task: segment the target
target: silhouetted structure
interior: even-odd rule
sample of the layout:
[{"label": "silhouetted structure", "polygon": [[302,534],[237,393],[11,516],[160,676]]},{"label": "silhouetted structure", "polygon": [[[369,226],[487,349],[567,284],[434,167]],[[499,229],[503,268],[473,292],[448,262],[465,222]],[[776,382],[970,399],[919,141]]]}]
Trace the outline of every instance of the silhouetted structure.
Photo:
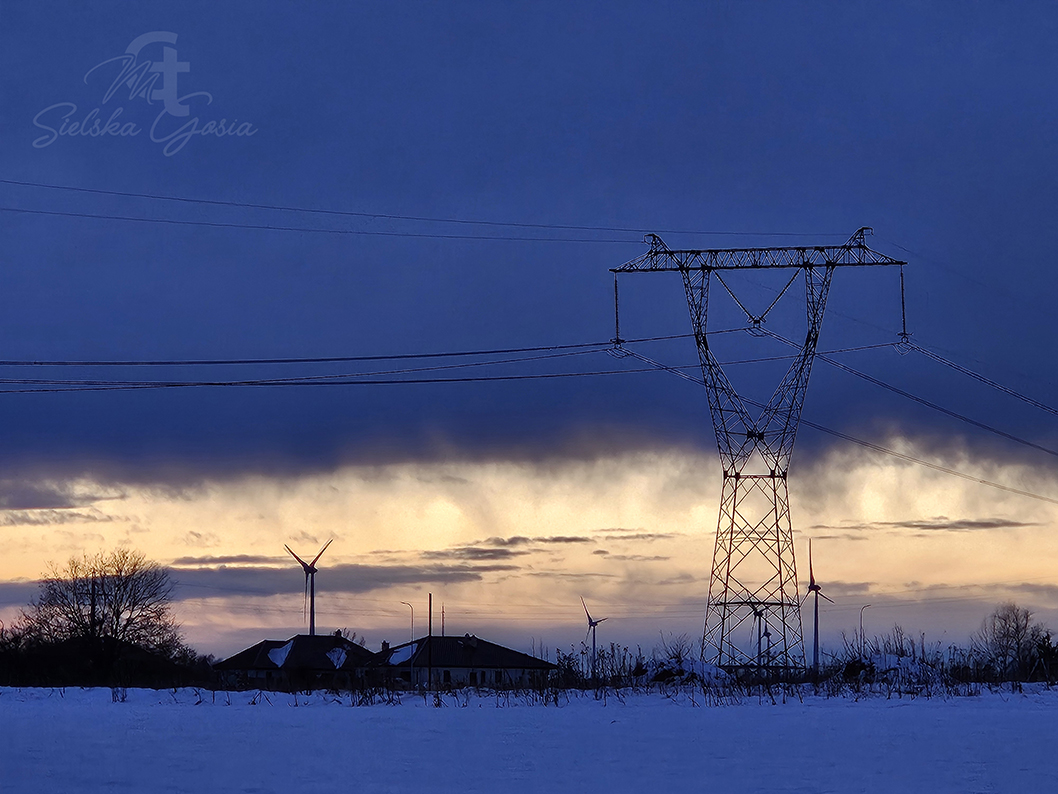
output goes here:
[{"label": "silhouetted structure", "polygon": [[371,651],[339,635],[297,635],[285,641],[265,640],[214,665],[214,669],[219,683],[225,688],[289,691],[317,689],[356,689],[362,686],[366,666],[375,657]]},{"label": "silhouetted structure", "polygon": [[[723,472],[722,490],[701,656],[725,669],[770,675],[799,675],[804,669],[804,650],[787,476],[834,268],[907,264],[866,247],[864,226],[843,245],[694,250],[671,250],[657,235],[647,235],[650,251],[611,272],[617,273],[677,272],[682,276]],[[710,347],[707,330],[710,284],[715,281],[748,317],[747,331],[791,344],[796,351],[789,369],[765,405],[739,396]],[[733,272],[792,269],[792,276],[765,311],[753,315],[728,283]],[[808,327],[793,343],[764,328],[767,315],[799,277],[803,276]],[[757,648],[741,646],[736,638],[747,638],[756,624]],[[629,349],[628,354],[662,366]],[[620,346],[619,322],[614,344]]]},{"label": "silhouetted structure", "polygon": [[452,688],[464,686],[485,686],[495,688],[531,688],[541,686],[547,682],[549,674],[557,669],[555,665],[524,653],[467,634],[461,637],[430,636],[380,651],[371,664],[373,680],[396,687],[406,686],[414,688],[425,686],[435,689]]}]

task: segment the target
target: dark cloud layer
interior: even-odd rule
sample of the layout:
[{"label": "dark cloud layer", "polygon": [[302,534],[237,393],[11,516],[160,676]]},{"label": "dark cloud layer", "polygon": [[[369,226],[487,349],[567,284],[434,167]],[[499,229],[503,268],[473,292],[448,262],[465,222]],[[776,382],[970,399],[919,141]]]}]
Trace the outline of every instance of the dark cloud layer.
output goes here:
[{"label": "dark cloud layer", "polygon": [[824,582],[820,581],[824,593],[829,596],[836,599],[861,597],[870,593],[873,587],[876,587],[876,583],[865,582],[830,581]]},{"label": "dark cloud layer", "polygon": [[474,561],[501,560],[514,558],[528,554],[528,551],[519,551],[503,548],[487,548],[468,546],[451,549],[436,551],[427,551],[422,553],[421,557],[426,560],[443,559],[450,559]]},{"label": "dark cloud layer", "polygon": [[604,539],[609,540],[631,541],[642,542],[649,542],[661,540],[665,540],[677,537],[677,533],[656,533],[636,532],[638,533],[604,535]]},{"label": "dark cloud layer", "polygon": [[512,559],[530,554],[534,551],[539,551],[538,546],[576,544],[593,544],[596,540],[582,536],[521,536],[499,537],[494,536],[486,539],[478,544],[473,544],[442,550],[431,550],[420,552],[419,557],[423,560],[447,560],[487,561]]},{"label": "dark cloud layer", "polygon": [[838,535],[813,535],[813,537],[820,537],[850,539],[860,539],[848,533],[859,531],[898,529],[907,529],[925,532],[941,531],[954,532],[966,532],[1039,526],[1038,523],[1017,521],[1001,518],[963,519],[950,519],[944,516],[928,519],[912,519],[890,522],[871,522],[856,524],[843,524],[839,526],[821,525],[813,525],[810,530],[842,530]]},{"label": "dark cloud layer", "polygon": [[811,537],[818,540],[842,540],[847,541],[860,542],[869,540],[869,536],[862,534],[856,534],[852,532],[843,532],[841,533],[819,534],[813,533]]},{"label": "dark cloud layer", "polygon": [[[517,566],[501,564],[438,563],[418,565],[378,565],[342,564],[331,566],[317,574],[316,590],[340,593],[363,593],[389,586],[451,583],[479,581],[487,574],[517,570]],[[234,595],[263,596],[302,593],[304,586],[304,577],[298,569],[286,568],[223,565],[215,567],[191,568],[175,568],[172,576],[177,583],[176,597],[181,600],[214,597],[230,597]]]},{"label": "dark cloud layer", "polygon": [[534,537],[522,536],[513,536],[509,537],[491,537],[484,540],[481,544],[500,547],[525,546],[535,544],[568,544],[595,543],[594,539],[584,536],[538,536]]},{"label": "dark cloud layer", "polygon": [[85,507],[104,499],[120,498],[114,494],[96,493],[77,493],[68,483],[21,479],[0,480],[0,511],[25,511],[34,510],[51,511],[55,515],[54,511]]},{"label": "dark cloud layer", "polygon": [[259,555],[229,555],[207,556],[185,556],[173,560],[171,565],[177,567],[202,567],[232,565],[248,565],[275,564],[283,562],[283,558],[275,556]]},{"label": "dark cloud layer", "polygon": [[652,555],[653,556],[630,554],[613,554],[606,550],[598,550],[592,553],[598,555],[605,557],[606,560],[617,561],[646,562],[666,561],[672,558],[668,556]]},{"label": "dark cloud layer", "polygon": [[33,510],[6,510],[0,511],[0,526],[50,526],[75,523],[103,523],[115,521],[113,517],[96,510],[43,509]]},{"label": "dark cloud layer", "polygon": [[27,605],[37,596],[39,589],[37,582],[0,582],[0,607],[9,606],[22,606]]},{"label": "dark cloud layer", "polygon": [[[102,16],[44,3],[6,3],[0,34],[0,126],[0,172],[8,179],[153,194],[375,213],[371,218],[315,216],[2,186],[2,205],[15,208],[269,226],[304,225],[399,235],[315,234],[2,213],[5,358],[23,361],[386,355],[607,341],[614,333],[610,269],[644,252],[642,233],[399,222],[392,215],[646,229],[695,229],[724,235],[664,233],[671,246],[840,242],[865,223],[878,230],[870,245],[907,260],[907,321],[914,338],[1044,401],[1056,388],[1039,364],[1058,357],[1049,296],[1058,291],[1058,270],[1043,266],[1057,246],[1058,161],[1052,155],[1053,107],[1058,96],[1057,12],[1049,5],[935,5],[809,4],[624,4],[329,4],[317,14],[290,4],[235,0],[219,15],[209,3],[122,2]],[[180,485],[252,471],[275,475],[408,459],[555,459],[671,445],[713,451],[702,388],[660,372],[617,376],[413,385],[205,388],[6,396],[0,470]],[[101,104],[113,72],[86,73],[159,25],[179,35],[180,92],[208,92],[214,99],[202,118],[237,117],[258,129],[253,137],[201,137],[169,158],[148,137],[68,136],[39,148],[35,115],[59,101],[77,104],[79,119],[97,106],[147,128],[158,107],[117,95]],[[805,405],[806,416],[875,441],[909,435],[951,460],[960,450],[1050,465],[1044,454],[1010,444],[819,363]],[[1038,411],[922,357],[880,350],[857,352],[854,365],[949,407],[1053,447],[1058,428]],[[857,269],[835,277],[823,348],[895,341],[901,324],[897,274]],[[295,367],[32,368],[31,377],[217,380],[390,371],[424,364],[408,360]],[[678,274],[651,274],[622,282],[622,335],[631,338],[688,333],[688,320]],[[559,374],[630,367],[603,353],[417,376]],[[766,399],[783,374],[780,364],[728,368],[737,388]],[[770,341],[731,334],[715,342],[722,360],[787,352]],[[81,507],[61,495],[24,491],[0,503],[11,510]],[[696,350],[684,338],[651,344],[649,354],[670,365],[695,364]],[[604,240],[596,243],[428,239],[400,234],[497,235]],[[776,290],[764,273],[738,287],[748,306],[766,307]],[[834,440],[805,428],[798,437],[798,466],[806,466]],[[710,306],[715,328],[745,320],[719,290]],[[768,317],[775,331],[804,311],[795,292]],[[808,237],[751,237],[738,231],[808,233]],[[658,47],[679,30],[678,47]]]}]

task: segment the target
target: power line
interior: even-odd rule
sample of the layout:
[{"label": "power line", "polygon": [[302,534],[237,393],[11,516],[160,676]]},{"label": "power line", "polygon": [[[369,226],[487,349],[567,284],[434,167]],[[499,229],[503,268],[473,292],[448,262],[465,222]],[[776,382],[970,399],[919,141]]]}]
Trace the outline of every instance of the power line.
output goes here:
[{"label": "power line", "polygon": [[[588,348],[606,348],[612,346],[612,341],[602,342],[461,351],[450,351],[402,354],[320,357],[210,359],[126,360],[0,360],[0,366],[47,366],[98,367],[182,366],[239,365],[269,365],[343,363],[482,356],[542,352]],[[629,343],[664,341],[683,338],[689,338],[692,334],[677,334],[625,340]],[[740,328],[714,331],[719,335],[744,330]]]},{"label": "power line", "polygon": [[[380,375],[396,375],[528,362],[604,352],[600,349],[585,349],[535,356],[383,371],[217,381],[192,380],[146,381],[78,380],[12,378],[0,378],[0,384],[30,386],[38,388],[12,389],[0,389],[0,394],[22,394],[90,391],[110,391],[179,388],[350,385],[418,385],[434,383],[461,383],[630,374],[652,372],[659,368],[679,373],[697,383],[692,377],[685,375],[680,371],[698,368],[697,364],[669,367],[632,351],[622,350],[626,355],[640,359],[651,366],[644,368],[612,370],[442,378],[379,378]],[[795,356],[774,356],[721,362],[726,365],[749,364],[791,359]],[[850,352],[891,346],[892,342],[828,351],[832,353]]]},{"label": "power line", "polygon": [[[591,348],[500,359],[492,359],[396,369],[336,374],[320,374],[223,382],[233,385],[295,385],[305,382],[322,381],[383,375],[395,375],[442,371],[558,359],[601,352]],[[0,384],[74,385],[97,386],[115,385],[134,386],[206,385],[221,383],[208,381],[127,381],[105,380],[67,380],[36,378],[0,378]]]},{"label": "power line", "polygon": [[[893,450],[852,436],[808,420],[801,417],[801,423],[819,431],[826,433],[854,444],[944,473],[1003,491],[1058,505],[1058,499],[1015,488],[971,475]],[[652,362],[656,368],[670,372],[704,387],[702,381],[676,369],[657,362]],[[762,409],[767,407],[762,403],[744,398],[745,402]],[[632,354],[644,361],[651,360],[636,354]]]},{"label": "power line", "polygon": [[[996,281],[986,283],[967,275],[964,271],[926,255],[908,248],[893,241],[883,237],[884,241],[888,243],[921,261],[928,262],[948,273],[980,288],[990,297],[994,296],[997,292],[1003,295],[1009,300],[1017,304],[1025,302],[1025,296],[1016,296]],[[1043,306],[1041,302],[1036,305]]]},{"label": "power line", "polygon": [[871,442],[865,441],[802,418],[801,422],[812,428],[875,451],[879,452],[944,473],[1000,490],[1054,504],[1058,504],[1058,499],[1011,487],[987,480],[886,448]]},{"label": "power line", "polygon": [[329,386],[368,386],[470,383],[552,379],[562,378],[619,375],[641,372],[653,372],[654,368],[607,370],[602,371],[482,376],[441,378],[412,378],[323,380],[318,378],[308,379],[294,383],[285,383],[278,379],[245,380],[241,381],[187,381],[127,383],[116,382],[108,384],[31,389],[0,389],[0,394],[29,394],[71,392],[116,391],[132,391],[150,389],[221,387]]},{"label": "power line", "polygon": [[[0,394],[30,394],[90,391],[127,391],[170,388],[227,387],[350,385],[407,385],[468,383],[604,376],[666,371],[699,385],[705,384],[682,370],[696,368],[696,364],[673,368],[633,351],[622,351],[649,365],[643,368],[581,372],[499,375],[450,378],[402,378],[382,379],[355,374],[328,376],[306,376],[302,378],[208,381],[109,382],[102,381],[62,382],[39,380],[45,388],[0,389]],[[583,352],[600,352],[608,342],[481,351],[377,356],[287,359],[177,360],[169,361],[101,361],[91,362],[59,361],[45,362],[3,361],[3,365],[116,366],[209,364],[318,363],[323,362],[383,360],[558,350],[595,347],[600,349]],[[803,423],[812,428],[875,451],[973,482],[1015,494],[1057,504],[1058,500],[977,477],[877,445],[802,418]],[[931,403],[820,355],[829,363],[931,407]],[[938,410],[1051,454],[1055,452],[935,406]],[[827,351],[834,353],[889,347],[893,342]],[[792,357],[770,357],[724,362],[728,365]],[[681,334],[628,341],[652,341],[683,338],[689,335]],[[512,362],[476,362],[468,366]],[[763,409],[763,404],[750,400],[745,401]],[[728,329],[716,333],[725,333],[742,329]],[[52,383],[64,383],[51,388]]]},{"label": "power line", "polygon": [[1,184],[122,197],[263,210],[308,213],[344,217],[500,227],[572,231],[591,231],[646,234],[653,233],[708,235],[795,237],[844,236],[843,234],[829,233],[816,234],[803,232],[754,232],[723,230],[707,231],[586,225],[552,224],[410,215],[327,209],[184,197],[47,184],[6,179],[0,179]]},{"label": "power line", "polygon": [[1003,385],[974,371],[960,365],[934,352],[914,343],[910,343],[911,348],[936,362],[949,367],[982,383],[1028,404],[1054,415],[1058,416],[1058,409],[1038,401],[1018,391]]},{"label": "power line", "polygon": [[938,412],[978,428],[1027,447],[1058,457],[1057,451],[1020,437],[946,408],[936,403],[908,392],[879,379],[835,361],[824,355],[819,355],[823,361],[839,369]]},{"label": "power line", "polygon": [[472,235],[366,230],[339,229],[189,220],[166,218],[153,218],[108,214],[98,214],[51,210],[37,210],[9,207],[0,207],[0,212],[4,212],[100,220],[114,220],[132,222],[205,227],[306,233],[432,239],[522,242],[600,243],[607,244],[643,244],[640,240],[594,238],[544,237],[528,237],[504,235]]},{"label": "power line", "polygon": [[[999,429],[993,426],[946,408],[925,398],[920,397],[879,379],[834,360],[820,352],[817,357],[832,366],[905,398],[913,401],[938,412],[1017,443],[1053,456],[1058,457],[1058,451],[1049,448]],[[764,331],[770,336],[794,348],[800,348],[797,344],[771,331]]]}]

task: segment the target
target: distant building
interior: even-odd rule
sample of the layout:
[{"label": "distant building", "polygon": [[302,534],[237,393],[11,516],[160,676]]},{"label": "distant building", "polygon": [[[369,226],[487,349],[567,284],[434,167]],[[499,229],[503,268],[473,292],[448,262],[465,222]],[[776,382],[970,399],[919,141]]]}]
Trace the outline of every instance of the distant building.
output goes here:
[{"label": "distant building", "polygon": [[214,671],[218,674],[222,686],[239,689],[247,688],[286,691],[317,689],[353,689],[362,686],[365,669],[375,654],[363,647],[337,634],[325,635],[297,635],[286,641],[265,640],[214,665]]},{"label": "distant building", "polygon": [[467,634],[461,637],[430,636],[390,648],[385,646],[370,663],[372,670],[371,680],[398,686],[421,687],[431,681],[434,689],[467,686],[483,686],[493,688],[517,688],[541,686],[546,682],[550,673],[557,669],[554,664]]},{"label": "distant building", "polygon": [[527,688],[544,685],[556,665],[468,634],[461,637],[430,636],[392,647],[385,643],[377,654],[338,635],[297,635],[286,641],[265,640],[212,666],[222,686],[227,688],[287,691],[318,689],[358,689],[364,686],[385,686],[397,688],[424,688],[431,679],[435,689],[475,686],[494,688]]}]

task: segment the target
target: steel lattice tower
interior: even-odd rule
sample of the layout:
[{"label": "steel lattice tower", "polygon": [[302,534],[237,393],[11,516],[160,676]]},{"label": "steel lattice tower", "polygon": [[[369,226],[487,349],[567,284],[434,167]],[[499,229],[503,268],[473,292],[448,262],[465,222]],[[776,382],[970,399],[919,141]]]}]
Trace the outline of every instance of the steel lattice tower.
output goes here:
[{"label": "steel lattice tower", "polygon": [[[857,231],[844,246],[694,250],[670,250],[657,235],[648,235],[649,252],[611,272],[679,272],[683,280],[723,473],[721,497],[702,647],[702,658],[728,670],[776,675],[800,673],[804,668],[804,651],[788,487],[789,464],[835,267],[907,264],[869,249],[865,243],[866,226]],[[807,332],[786,374],[766,404],[754,403],[738,395],[710,348],[706,330],[710,283],[715,278],[748,317],[750,330],[769,335],[762,326],[765,317],[799,276],[803,275],[806,300]],[[722,277],[722,272],[754,269],[792,269],[796,271],[780,294],[760,316],[751,315]],[[748,648],[738,645],[734,633],[741,628],[740,637],[754,636]]]}]

